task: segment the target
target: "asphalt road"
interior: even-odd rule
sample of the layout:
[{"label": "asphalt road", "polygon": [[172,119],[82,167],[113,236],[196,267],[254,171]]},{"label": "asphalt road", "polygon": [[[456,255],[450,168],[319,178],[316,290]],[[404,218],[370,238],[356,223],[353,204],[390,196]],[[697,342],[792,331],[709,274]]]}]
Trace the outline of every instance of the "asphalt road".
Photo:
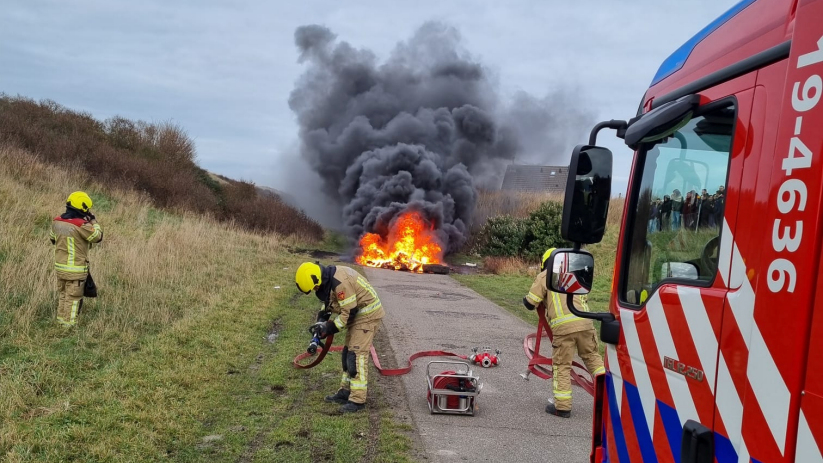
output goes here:
[{"label": "asphalt road", "polygon": [[378,269],[366,269],[368,278],[377,291],[386,311],[382,328],[388,336],[398,365],[405,365],[410,354],[423,350],[444,350],[470,355],[472,347],[488,346],[502,350],[501,365],[487,369],[477,366],[473,369],[484,385],[477,402],[479,409],[475,416],[430,415],[426,399],[427,385],[425,372],[428,361],[448,359],[425,358],[415,361],[412,372],[402,377],[412,417],[430,461],[559,462],[587,462],[590,449],[592,399],[583,389],[573,386],[574,406],[570,420],[545,414],[544,408],[551,393],[551,383],[534,376],[527,382],[519,376],[526,370],[527,361],[522,346],[524,337],[536,329],[448,276],[409,273]]}]

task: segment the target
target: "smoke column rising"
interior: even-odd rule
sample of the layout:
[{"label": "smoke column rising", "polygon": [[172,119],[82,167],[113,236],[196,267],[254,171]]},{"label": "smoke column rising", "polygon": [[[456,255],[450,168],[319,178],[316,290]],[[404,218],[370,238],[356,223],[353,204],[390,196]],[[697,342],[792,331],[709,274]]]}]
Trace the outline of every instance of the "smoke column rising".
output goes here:
[{"label": "smoke column rising", "polygon": [[[387,60],[381,64],[369,50],[359,50],[338,39],[329,29],[316,25],[302,26],[295,31],[295,41],[300,53],[300,61],[308,67],[290,96],[290,106],[297,116],[300,127],[301,154],[322,180],[323,191],[331,199],[341,202],[344,230],[354,242],[365,232],[387,234],[393,219],[401,212],[412,209],[422,212],[432,225],[447,251],[453,251],[464,243],[477,198],[476,179],[500,174],[501,163],[522,148],[523,129],[497,122],[493,114],[522,115],[500,106],[486,69],[461,48],[459,33],[452,27],[433,22],[422,25],[409,40],[398,44]],[[527,116],[538,123],[552,120],[544,100],[530,100]],[[531,97],[519,95],[521,101]]]}]

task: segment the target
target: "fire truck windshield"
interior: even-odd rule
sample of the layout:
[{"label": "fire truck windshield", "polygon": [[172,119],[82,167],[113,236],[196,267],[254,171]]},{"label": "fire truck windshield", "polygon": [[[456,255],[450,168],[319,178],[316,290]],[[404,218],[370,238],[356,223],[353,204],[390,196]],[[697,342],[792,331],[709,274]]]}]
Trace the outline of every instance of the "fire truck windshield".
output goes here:
[{"label": "fire truck windshield", "polygon": [[629,240],[621,293],[623,302],[633,305],[642,305],[659,284],[668,279],[691,280],[696,285],[709,285],[717,271],[717,256],[721,231],[735,115],[732,103],[700,112],[669,138],[642,147],[638,153],[636,171],[640,177],[633,182],[632,211],[627,227]]}]

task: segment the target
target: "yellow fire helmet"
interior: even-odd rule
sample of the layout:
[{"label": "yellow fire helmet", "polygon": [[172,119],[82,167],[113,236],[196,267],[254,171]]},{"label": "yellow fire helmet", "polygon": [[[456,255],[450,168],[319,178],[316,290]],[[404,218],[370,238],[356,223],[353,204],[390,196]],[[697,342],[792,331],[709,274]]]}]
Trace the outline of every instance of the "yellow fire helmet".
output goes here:
[{"label": "yellow fire helmet", "polygon": [[295,280],[298,289],[305,294],[309,294],[316,286],[321,284],[321,268],[317,263],[303,262],[296,271]]},{"label": "yellow fire helmet", "polygon": [[69,195],[66,201],[67,206],[68,206],[83,212],[88,212],[93,205],[92,201],[89,195],[82,191],[76,191]]},{"label": "yellow fire helmet", "polygon": [[557,248],[551,248],[546,251],[545,252],[542,257],[541,269],[545,269],[546,263],[551,254]]}]

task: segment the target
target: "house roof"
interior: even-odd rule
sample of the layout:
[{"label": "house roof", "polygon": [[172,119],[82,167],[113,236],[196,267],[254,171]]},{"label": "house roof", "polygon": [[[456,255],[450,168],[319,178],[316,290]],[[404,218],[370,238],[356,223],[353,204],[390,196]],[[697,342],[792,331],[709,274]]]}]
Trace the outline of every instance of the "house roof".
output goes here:
[{"label": "house roof", "polygon": [[568,174],[568,166],[546,166],[524,165],[508,165],[501,188],[503,190],[526,191],[542,191],[564,193]]}]

